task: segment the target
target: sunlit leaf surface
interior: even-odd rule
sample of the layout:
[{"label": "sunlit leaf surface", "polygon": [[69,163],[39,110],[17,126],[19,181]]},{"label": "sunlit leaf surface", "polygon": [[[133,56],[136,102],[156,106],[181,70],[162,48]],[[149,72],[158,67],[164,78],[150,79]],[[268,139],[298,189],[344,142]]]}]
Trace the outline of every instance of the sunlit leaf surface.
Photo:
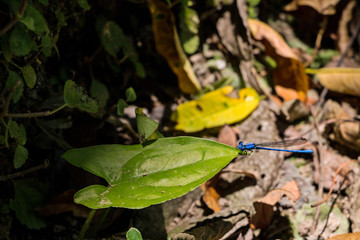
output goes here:
[{"label": "sunlit leaf surface", "polygon": [[172,120],[177,121],[175,129],[187,132],[194,132],[213,127],[221,126],[225,124],[231,124],[239,121],[245,118],[258,106],[260,98],[254,89],[246,88],[239,91],[239,98],[232,98],[228,96],[233,90],[232,86],[228,86],[223,88],[213,91],[202,96],[200,99],[187,102],[179,106],[172,116]]}]

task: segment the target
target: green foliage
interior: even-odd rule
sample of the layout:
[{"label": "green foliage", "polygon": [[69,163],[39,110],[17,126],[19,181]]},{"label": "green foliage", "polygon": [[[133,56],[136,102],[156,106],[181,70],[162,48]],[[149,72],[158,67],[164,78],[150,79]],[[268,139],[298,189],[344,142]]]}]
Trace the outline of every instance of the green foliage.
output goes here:
[{"label": "green foliage", "polygon": [[78,0],[78,2],[79,6],[83,8],[83,9],[87,11],[90,10],[91,7],[90,6],[87,0]]},{"label": "green foliage", "polygon": [[138,130],[139,140],[140,143],[144,143],[155,131],[158,127],[158,124],[153,120],[149,118],[144,114],[143,113],[141,108],[139,108],[135,110],[136,116],[137,126]]},{"label": "green foliage", "polygon": [[82,87],[75,84],[72,80],[68,80],[65,84],[64,91],[64,100],[67,106],[88,112],[94,112],[92,113],[98,112],[99,107],[96,101],[88,96],[85,92],[85,91]]},{"label": "green foliage", "polygon": [[133,88],[132,87],[128,87],[130,88],[126,89],[126,100],[127,102],[131,102],[135,101],[137,97],[135,92]]},{"label": "green foliage", "polygon": [[143,239],[141,234],[139,230],[135,228],[131,228],[127,231],[126,235],[126,239],[129,240],[141,240]]},{"label": "green foliage", "polygon": [[148,142],[143,145],[101,145],[67,151],[62,157],[72,164],[105,179],[109,185],[105,186],[99,185],[91,185],[77,192],[74,197],[76,203],[95,209],[111,207],[142,208],[178,197],[190,191],[212,177],[224,167],[239,154],[239,150],[235,148],[216,142],[200,138],[186,137],[173,137],[171,138],[161,138]]},{"label": "green foliage", "polygon": [[192,9],[187,6],[183,6],[183,7],[180,13],[180,38],[182,42],[185,52],[189,54],[192,54],[196,52],[199,46],[200,40],[198,34],[199,23],[200,21],[196,11]]},{"label": "green foliage", "polygon": [[116,56],[116,54],[120,51],[123,46],[124,41],[125,37],[124,34],[122,30],[118,25],[118,24],[112,21],[107,21],[100,27],[99,31],[99,35],[103,46],[106,52],[112,56]]},{"label": "green foliage", "polygon": [[22,124],[18,125],[15,121],[9,120],[9,121],[8,125],[9,131],[11,138],[15,138],[18,144],[25,145],[27,140],[25,128]]},{"label": "green foliage", "polygon": [[124,109],[128,106],[124,99],[119,99],[117,105],[117,114],[120,116],[124,115]]},{"label": "green foliage", "polygon": [[22,73],[26,84],[29,88],[33,88],[35,86],[36,82],[36,74],[32,66],[30,65],[26,65],[25,67],[21,68]]},{"label": "green foliage", "polygon": [[102,82],[95,80],[93,80],[91,84],[90,91],[91,96],[97,100],[100,108],[104,108],[106,105],[110,95],[109,96],[109,92],[107,88]]},{"label": "green foliage", "polygon": [[10,91],[15,84],[20,81],[20,85],[16,88],[14,93],[12,97],[12,99],[14,103],[18,102],[20,98],[22,95],[24,89],[24,85],[21,77],[20,76],[20,75],[13,71],[9,71],[9,74],[6,83],[6,88]]},{"label": "green foliage", "polygon": [[11,33],[9,40],[9,46],[12,53],[16,56],[24,56],[30,53],[31,50],[34,43],[29,34],[24,28],[18,25],[16,25],[14,29]]},{"label": "green foliage", "polygon": [[11,199],[9,205],[11,210],[15,211],[16,216],[22,224],[26,225],[30,229],[40,229],[46,226],[45,222],[34,213],[34,208],[41,204],[43,200],[43,195],[45,191],[45,188],[42,183],[34,180],[17,180],[19,181],[14,181],[14,185],[15,195],[14,199]]},{"label": "green foliage", "polygon": [[40,35],[44,33],[49,33],[49,30],[46,22],[44,18],[38,10],[34,8],[31,4],[27,4],[25,11],[23,15],[20,19],[20,23],[21,21],[27,28]]},{"label": "green foliage", "polygon": [[21,145],[17,145],[16,150],[15,148],[14,161],[14,166],[16,169],[21,167],[26,161],[28,157],[28,152],[26,148]]}]

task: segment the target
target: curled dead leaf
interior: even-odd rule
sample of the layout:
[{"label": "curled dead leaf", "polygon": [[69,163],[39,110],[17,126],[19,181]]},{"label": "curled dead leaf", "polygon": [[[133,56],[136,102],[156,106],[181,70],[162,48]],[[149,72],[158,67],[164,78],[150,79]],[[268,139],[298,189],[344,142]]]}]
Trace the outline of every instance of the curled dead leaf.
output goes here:
[{"label": "curled dead leaf", "polygon": [[327,240],[359,240],[360,238],[360,232],[356,232],[354,233],[350,233],[340,234],[332,237]]},{"label": "curled dead leaf", "polygon": [[274,213],[273,206],[279,201],[281,200],[284,195],[290,200],[294,202],[300,197],[300,191],[295,181],[294,180],[287,183],[286,185],[279,189],[275,189],[271,191],[264,197],[258,201],[254,202],[254,206],[256,211],[255,216],[251,217],[250,226],[254,229],[267,227],[271,223]]},{"label": "curled dead leaf", "polygon": [[353,95],[356,96],[360,96],[360,68],[323,68],[321,69],[307,69],[306,72],[312,74],[316,74],[321,84],[325,87],[335,92]]},{"label": "curled dead leaf", "polygon": [[166,4],[157,0],[148,0],[148,6],[150,10],[152,17],[152,24],[156,48],[159,53],[165,58],[173,72],[177,75],[179,88],[185,93],[193,94],[198,92],[201,88],[199,83],[193,70],[189,60],[183,50],[175,25],[175,19],[171,10]]},{"label": "curled dead leaf", "polygon": [[321,0],[293,0],[292,2],[285,6],[285,10],[288,11],[293,11],[297,10],[300,6],[307,6],[312,8],[322,15],[334,15],[336,12],[335,8],[337,4],[340,0],[325,0],[327,1]]},{"label": "curled dead leaf", "polygon": [[[276,61],[277,65],[273,73],[274,77],[276,93],[285,100],[298,99],[304,102],[306,101],[306,93],[309,89],[308,77],[307,76],[303,65],[300,60],[280,35],[276,31],[266,24],[260,21],[252,19],[249,19],[248,21],[251,32],[254,38],[262,42],[265,46],[266,53]],[[288,94],[288,91],[279,91],[279,87],[294,90],[296,94]]]}]

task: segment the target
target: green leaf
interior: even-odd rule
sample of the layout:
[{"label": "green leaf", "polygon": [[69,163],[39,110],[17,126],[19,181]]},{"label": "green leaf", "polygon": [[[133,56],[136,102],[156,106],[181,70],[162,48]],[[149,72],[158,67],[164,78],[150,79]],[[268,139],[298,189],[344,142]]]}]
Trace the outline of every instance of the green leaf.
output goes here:
[{"label": "green leaf", "polygon": [[107,88],[102,82],[95,80],[93,80],[91,84],[90,91],[91,96],[97,100],[99,104],[100,107],[103,108],[105,107],[109,98],[109,93]]},{"label": "green leaf", "polygon": [[5,144],[5,137],[2,135],[0,135],[0,143],[1,145]]},{"label": "green leaf", "polygon": [[88,96],[85,92],[85,91],[82,87],[75,84],[72,80],[68,80],[65,84],[64,91],[64,100],[67,105],[68,106],[72,108],[77,108],[84,111],[93,113],[98,112],[99,107],[96,101]]},{"label": "green leaf", "polygon": [[143,64],[139,61],[137,57],[133,56],[130,56],[129,59],[133,64],[135,66],[135,70],[137,74],[140,78],[145,78],[146,74],[145,68],[144,68]]},{"label": "green leaf", "polygon": [[199,23],[200,21],[198,15],[196,11],[186,6],[184,6],[180,13],[180,20],[181,18],[180,27],[180,38],[186,53],[191,54],[195,53],[199,47],[200,41],[198,34],[199,30]]},{"label": "green leaf", "polygon": [[30,88],[33,88],[35,86],[36,82],[36,74],[32,66],[30,65],[31,64],[27,65],[21,69],[26,85]]},{"label": "green leaf", "polygon": [[120,99],[119,98],[117,105],[117,114],[120,116],[124,115],[124,109],[128,106],[126,102],[124,101],[126,100]]},{"label": "green leaf", "polygon": [[9,40],[9,46],[12,53],[17,56],[24,56],[28,54],[31,51],[32,47],[32,39],[28,33],[18,24],[14,26],[14,30],[11,32]]},{"label": "green leaf", "polygon": [[154,131],[158,128],[158,124],[153,120],[149,118],[144,114],[143,113],[141,108],[137,108],[135,112],[136,114],[137,127],[138,131],[139,139],[140,143],[144,143],[146,139],[148,139],[149,136],[154,133]]},{"label": "green leaf", "polygon": [[47,24],[44,18],[38,10],[28,3],[26,7],[25,11],[23,15],[20,19],[20,23],[21,22],[25,24],[27,28],[40,35],[45,32],[48,33],[50,32],[48,28]]},{"label": "green leaf", "polygon": [[125,37],[122,30],[115,22],[111,21],[107,21],[102,27],[100,33],[100,38],[105,50],[112,56],[116,56],[116,54],[120,51],[123,46],[123,44]]},{"label": "green leaf", "polygon": [[131,228],[127,231],[126,235],[126,239],[129,240],[141,240],[143,239],[141,234],[139,230],[135,228]]},{"label": "green leaf", "polygon": [[48,6],[49,5],[48,0],[39,0],[39,2],[46,6]]},{"label": "green leaf", "polygon": [[21,76],[15,72],[11,71],[9,71],[9,75],[6,82],[6,88],[9,90],[11,90],[14,85],[19,81],[20,81],[20,85],[16,88],[14,93],[12,97],[13,102],[15,103],[19,100],[22,95],[24,87],[24,85]]},{"label": "green leaf", "polygon": [[78,0],[78,2],[79,6],[83,8],[83,9],[87,11],[90,10],[91,7],[90,6],[87,0]]},{"label": "green leaf", "polygon": [[135,92],[133,88],[131,87],[130,87],[126,89],[126,100],[127,102],[131,102],[135,101],[137,97]]},{"label": "green leaf", "polygon": [[182,31],[180,34],[180,37],[183,44],[184,50],[186,53],[191,54],[195,53],[199,47],[200,41],[200,40],[199,36],[186,31]]},{"label": "green leaf", "polygon": [[27,149],[23,146],[18,144],[15,150],[14,159],[14,166],[16,169],[21,167],[26,161],[28,157],[28,153]]},{"label": "green leaf", "polygon": [[22,124],[18,125],[15,121],[11,120],[10,119],[8,123],[9,131],[11,138],[15,138],[18,144],[23,145],[25,145],[27,140],[25,127]]},{"label": "green leaf", "polygon": [[34,209],[42,203],[43,199],[43,195],[45,191],[44,185],[40,182],[33,180],[25,179],[27,180],[22,180],[14,181],[14,185],[15,195],[14,199],[10,199],[10,208],[15,211],[16,216],[22,224],[26,225],[30,229],[40,229],[46,226],[45,222],[35,214]]},{"label": "green leaf", "polygon": [[45,55],[45,56],[49,57],[51,54],[52,43],[49,34],[47,34],[43,37],[42,37],[41,41],[42,51]]},{"label": "green leaf", "polygon": [[133,145],[129,146],[119,145],[101,145],[67,151],[62,157],[72,164],[105,179],[109,186],[95,185],[89,186],[77,192],[73,198],[76,203],[95,209],[111,207],[142,208],[181,196],[195,188],[216,174],[241,152],[237,149],[217,142],[204,139],[191,137],[174,137],[170,138],[160,138],[142,145]]},{"label": "green leaf", "polygon": [[1,50],[4,57],[7,62],[10,62],[12,57],[12,52],[10,48],[9,39],[10,36],[7,34],[6,34],[1,37]]}]

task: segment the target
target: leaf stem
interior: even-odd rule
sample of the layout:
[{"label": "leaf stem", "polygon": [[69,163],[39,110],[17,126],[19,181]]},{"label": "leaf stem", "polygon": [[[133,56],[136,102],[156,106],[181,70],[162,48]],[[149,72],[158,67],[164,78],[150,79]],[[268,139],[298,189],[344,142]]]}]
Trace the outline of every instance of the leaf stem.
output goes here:
[{"label": "leaf stem", "polygon": [[0,36],[4,35],[5,33],[9,31],[22,16],[25,10],[27,4],[27,0],[23,0],[21,3],[20,8],[18,12],[12,20],[5,26],[0,31]]},{"label": "leaf stem", "polygon": [[83,226],[82,227],[82,228],[78,237],[79,240],[80,240],[84,239],[86,231],[87,231],[94,216],[96,212],[96,209],[92,209],[89,214]]},{"label": "leaf stem", "polygon": [[0,113],[0,118],[1,118],[7,115],[8,114],[8,110],[12,96],[14,93],[17,87],[21,84],[21,80],[18,80],[13,86],[11,89],[9,94],[5,102],[3,110],[1,114]]},{"label": "leaf stem", "polygon": [[23,118],[40,117],[49,116],[59,111],[65,107],[67,106],[67,104],[63,104],[63,105],[51,111],[50,110],[43,112],[25,113],[10,113],[4,114],[8,117],[15,118]]},{"label": "leaf stem", "polygon": [[8,133],[9,129],[7,124],[5,122],[3,118],[0,118],[1,121],[4,125],[6,129],[5,132],[5,134],[4,139],[5,137],[4,141],[5,139],[5,144],[6,148],[9,148],[8,139]]}]

